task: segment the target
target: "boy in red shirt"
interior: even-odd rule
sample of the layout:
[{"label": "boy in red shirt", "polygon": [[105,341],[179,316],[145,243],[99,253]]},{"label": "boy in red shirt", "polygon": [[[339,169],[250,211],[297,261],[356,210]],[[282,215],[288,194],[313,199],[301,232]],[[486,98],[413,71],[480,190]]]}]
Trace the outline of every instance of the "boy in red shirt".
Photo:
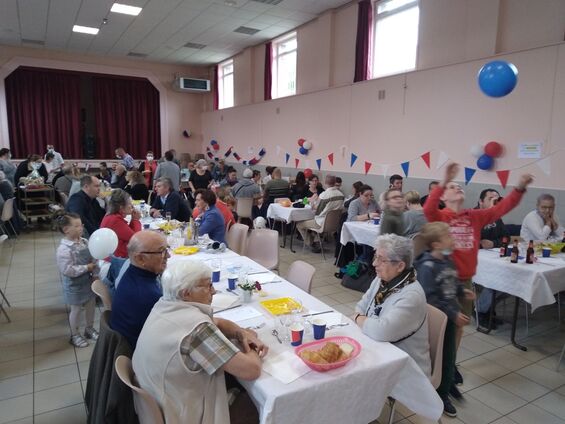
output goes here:
[{"label": "boy in red shirt", "polygon": [[[518,205],[527,187],[533,180],[533,176],[529,174],[522,175],[515,189],[501,201],[491,208],[485,209],[463,209],[465,194],[461,186],[453,181],[459,170],[459,164],[452,163],[447,166],[444,181],[431,192],[424,206],[424,213],[429,222],[438,221],[446,222],[450,227],[450,232],[454,240],[454,249],[452,257],[455,264],[460,282],[466,289],[471,289],[471,280],[476,272],[478,251],[480,243],[481,230],[484,226],[497,220]],[[472,299],[467,299],[461,302],[461,308],[463,313],[470,317],[472,313]],[[456,338],[458,348],[463,332],[463,327],[458,326]],[[440,210],[439,205],[441,199],[447,207]]]}]

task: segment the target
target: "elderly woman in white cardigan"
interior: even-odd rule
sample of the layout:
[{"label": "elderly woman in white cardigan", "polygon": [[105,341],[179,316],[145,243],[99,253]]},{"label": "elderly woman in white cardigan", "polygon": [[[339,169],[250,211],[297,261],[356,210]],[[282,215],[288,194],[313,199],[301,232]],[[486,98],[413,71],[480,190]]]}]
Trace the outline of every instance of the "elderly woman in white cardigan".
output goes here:
[{"label": "elderly woman in white cardigan", "polygon": [[212,317],[211,303],[215,290],[211,282],[211,270],[204,262],[184,261],[171,262],[161,277],[163,296],[154,306],[141,331],[133,357],[133,368],[140,385],[154,397],[160,406],[168,424],[190,424],[239,422],[243,413],[247,423],[250,415],[258,416],[245,392],[243,395],[248,401],[237,398],[228,411],[228,399],[224,377],[224,371],[244,380],[254,380],[261,375],[261,359],[269,350],[252,331],[243,329],[230,321]]},{"label": "elderly woman in white cardigan", "polygon": [[386,234],[378,237],[375,246],[376,252],[373,264],[376,270],[377,276],[366,293],[356,306],[356,313],[353,319],[366,335],[378,341],[391,342],[411,356],[429,378],[431,371],[431,364],[429,350],[426,298],[423,289],[417,279],[415,270],[412,266],[413,254],[412,240],[393,234]]}]

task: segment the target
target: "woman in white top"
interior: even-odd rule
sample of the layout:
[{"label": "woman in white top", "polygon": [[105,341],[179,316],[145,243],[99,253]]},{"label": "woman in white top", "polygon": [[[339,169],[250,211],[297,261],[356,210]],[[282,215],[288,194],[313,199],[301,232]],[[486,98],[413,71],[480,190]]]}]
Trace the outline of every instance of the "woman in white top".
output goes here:
[{"label": "woman in white top", "polygon": [[375,246],[376,254],[373,264],[378,275],[356,307],[356,313],[353,318],[356,323],[366,335],[378,341],[391,342],[411,356],[421,368],[425,375],[429,377],[431,373],[431,363],[429,349],[426,296],[423,289],[417,280],[416,273],[412,265],[413,255],[413,247],[412,240],[393,234],[386,234],[378,237]]}]

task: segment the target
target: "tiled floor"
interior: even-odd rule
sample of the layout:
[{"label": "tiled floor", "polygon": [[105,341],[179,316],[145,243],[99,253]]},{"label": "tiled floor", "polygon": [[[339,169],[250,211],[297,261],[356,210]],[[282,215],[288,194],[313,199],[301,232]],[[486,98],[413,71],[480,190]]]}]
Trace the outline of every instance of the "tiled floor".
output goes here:
[{"label": "tiled floor", "polygon": [[[59,237],[56,232],[45,231],[22,235],[18,241],[5,243],[0,246],[0,285],[13,305],[8,310],[13,322],[8,324],[4,317],[0,317],[0,423],[37,423],[79,424],[86,421],[83,398],[92,346],[85,349],[74,349],[68,342],[69,329],[65,306],[62,301],[59,276],[54,259]],[[461,388],[466,400],[454,403],[458,411],[458,419],[442,418],[443,423],[479,423],[518,424],[565,423],[565,364],[558,373],[555,369],[560,350],[565,340],[565,332],[558,324],[556,306],[551,306],[529,316],[529,332],[525,334],[525,313],[522,309],[518,338],[529,348],[527,352],[520,351],[509,344],[509,324],[490,335],[481,334],[468,327],[458,354],[459,366],[466,382]],[[291,262],[300,258],[312,263],[317,269],[313,284],[312,294],[343,313],[350,314],[361,294],[341,287],[334,275],[335,270],[330,259],[325,263],[319,254],[301,253],[301,244],[297,243],[298,251],[295,255],[287,249],[281,249],[281,274],[285,274]],[[399,405],[395,420],[404,424],[428,422]],[[506,316],[510,315],[513,306],[509,302],[505,308]],[[388,411],[386,406],[379,422],[384,422]]]}]

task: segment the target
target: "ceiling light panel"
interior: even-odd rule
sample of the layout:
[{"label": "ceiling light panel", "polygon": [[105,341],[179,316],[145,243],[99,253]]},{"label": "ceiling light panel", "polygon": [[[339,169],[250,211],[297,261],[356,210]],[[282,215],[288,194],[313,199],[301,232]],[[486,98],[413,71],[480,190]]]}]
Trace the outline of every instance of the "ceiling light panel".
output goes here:
[{"label": "ceiling light panel", "polygon": [[140,7],[132,6],[118,3],[114,3],[111,8],[111,12],[129,15],[136,16],[141,12],[142,8]]},{"label": "ceiling light panel", "polygon": [[82,26],[78,25],[74,25],[73,28],[73,32],[83,33],[86,34],[97,35],[99,31],[99,29],[98,28]]}]

